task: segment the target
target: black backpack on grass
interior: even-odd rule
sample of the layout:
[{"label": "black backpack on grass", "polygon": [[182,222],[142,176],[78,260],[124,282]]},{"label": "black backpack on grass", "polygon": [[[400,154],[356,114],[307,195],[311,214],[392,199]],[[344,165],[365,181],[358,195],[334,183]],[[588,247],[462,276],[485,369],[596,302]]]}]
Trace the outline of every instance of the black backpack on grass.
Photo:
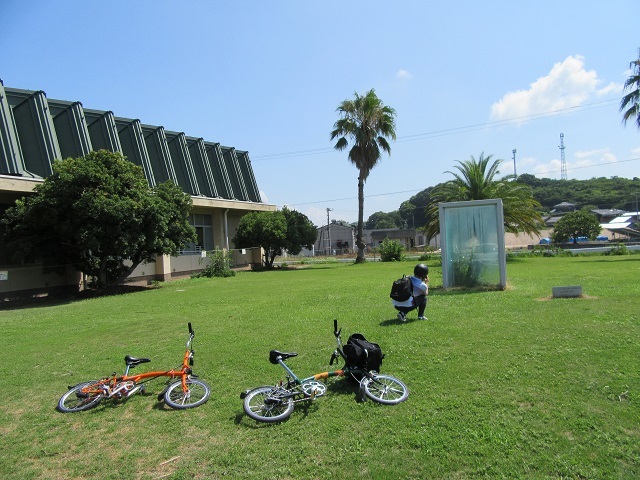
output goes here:
[{"label": "black backpack on grass", "polygon": [[368,341],[361,333],[354,333],[349,338],[346,344],[342,349],[347,357],[347,365],[358,367],[368,371],[374,371],[379,372],[384,356],[379,345]]},{"label": "black backpack on grass", "polygon": [[394,281],[391,288],[390,297],[392,299],[399,302],[403,302],[409,299],[413,294],[413,286],[411,281],[411,277],[403,275],[403,277],[398,279]]}]

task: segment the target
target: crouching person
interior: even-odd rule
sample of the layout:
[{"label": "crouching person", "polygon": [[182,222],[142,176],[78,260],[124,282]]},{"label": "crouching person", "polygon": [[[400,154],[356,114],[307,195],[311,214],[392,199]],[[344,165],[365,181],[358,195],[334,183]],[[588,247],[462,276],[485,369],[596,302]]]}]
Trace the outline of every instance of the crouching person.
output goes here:
[{"label": "crouching person", "polygon": [[427,303],[428,289],[428,266],[424,264],[419,264],[414,267],[414,275],[410,277],[413,287],[413,294],[409,299],[403,302],[392,300],[393,305],[398,312],[398,319],[403,322],[406,322],[406,314],[414,309],[418,309],[418,320],[427,320],[424,315]]}]

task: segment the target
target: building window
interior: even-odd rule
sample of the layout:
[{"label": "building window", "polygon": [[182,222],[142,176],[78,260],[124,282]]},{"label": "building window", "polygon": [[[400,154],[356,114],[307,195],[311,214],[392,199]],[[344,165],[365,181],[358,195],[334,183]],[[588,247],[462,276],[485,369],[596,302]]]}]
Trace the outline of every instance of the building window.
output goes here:
[{"label": "building window", "polygon": [[186,246],[183,253],[189,253],[205,251],[209,251],[214,249],[212,219],[211,215],[205,214],[191,214],[189,217],[190,224],[195,228],[197,237],[196,243],[192,243]]}]

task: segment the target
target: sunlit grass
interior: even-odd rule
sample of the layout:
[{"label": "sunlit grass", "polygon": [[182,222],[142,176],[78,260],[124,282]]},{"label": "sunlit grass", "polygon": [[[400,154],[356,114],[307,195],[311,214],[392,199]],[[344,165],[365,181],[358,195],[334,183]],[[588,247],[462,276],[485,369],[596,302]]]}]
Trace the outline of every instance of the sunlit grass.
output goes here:
[{"label": "sunlit grass", "polygon": [[[269,272],[240,272],[236,277],[175,281],[152,290],[126,295],[0,311],[3,352],[0,410],[0,475],[4,478],[229,478],[637,478],[640,474],[639,352],[640,256],[619,257],[527,258],[507,264],[507,291],[442,291],[439,267],[431,266],[431,291],[426,320],[398,323],[388,297],[391,281],[412,269],[412,263],[322,264],[300,269]],[[273,383],[284,376],[281,368],[268,363],[268,351],[273,348],[300,353],[287,363],[297,372],[305,375],[325,370],[335,343],[332,334],[333,319],[337,317],[345,338],[356,330],[381,345],[386,356],[381,371],[400,377],[412,391],[407,402],[393,407],[356,402],[353,387],[341,380],[329,380],[328,394],[306,408],[300,404],[287,422],[272,426],[257,424],[243,414],[239,393],[247,388]],[[194,371],[213,388],[210,400],[200,408],[179,412],[158,405],[156,397],[163,382],[150,383],[149,394],[77,414],[59,414],[54,407],[67,386],[124,369],[124,355],[149,356],[153,362],[137,368],[169,368],[179,365],[185,345],[189,320],[196,330]],[[550,299],[553,285],[582,285],[585,299]]]}]

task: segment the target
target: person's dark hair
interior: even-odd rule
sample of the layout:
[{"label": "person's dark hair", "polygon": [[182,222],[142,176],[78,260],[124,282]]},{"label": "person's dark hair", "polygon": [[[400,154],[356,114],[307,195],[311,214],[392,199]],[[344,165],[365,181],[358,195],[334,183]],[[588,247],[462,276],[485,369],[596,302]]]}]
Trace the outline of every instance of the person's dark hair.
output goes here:
[{"label": "person's dark hair", "polygon": [[423,264],[417,264],[414,268],[414,276],[422,278],[424,278],[428,275],[429,269],[427,265]]}]

